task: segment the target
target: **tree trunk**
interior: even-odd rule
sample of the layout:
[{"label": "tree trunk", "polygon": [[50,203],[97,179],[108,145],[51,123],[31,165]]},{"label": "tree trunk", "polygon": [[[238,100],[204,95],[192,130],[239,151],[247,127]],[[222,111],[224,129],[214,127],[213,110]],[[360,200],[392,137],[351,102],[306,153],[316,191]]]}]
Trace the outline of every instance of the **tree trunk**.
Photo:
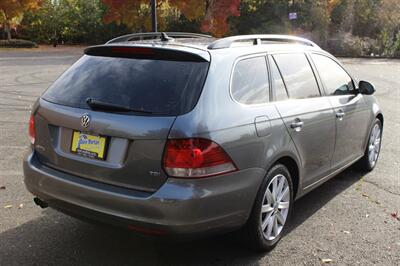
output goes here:
[{"label": "tree trunk", "polygon": [[7,21],[4,24],[4,32],[5,30],[7,40],[10,41],[11,39],[11,28],[10,23],[11,22]]},{"label": "tree trunk", "polygon": [[355,1],[351,0],[347,2],[347,4],[344,18],[340,26],[340,31],[345,32],[349,32],[351,35],[353,32],[354,16],[354,12],[356,12],[354,9],[354,2]]},{"label": "tree trunk", "polygon": [[206,1],[205,14],[205,19],[211,19],[213,5],[215,4],[215,0],[208,0]]}]

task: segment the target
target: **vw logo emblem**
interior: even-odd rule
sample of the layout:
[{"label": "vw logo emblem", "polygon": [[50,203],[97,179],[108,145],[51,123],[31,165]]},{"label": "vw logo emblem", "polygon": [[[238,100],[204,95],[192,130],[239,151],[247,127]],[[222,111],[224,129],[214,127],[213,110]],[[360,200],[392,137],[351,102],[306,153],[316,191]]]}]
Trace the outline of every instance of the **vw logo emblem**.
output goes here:
[{"label": "vw logo emblem", "polygon": [[87,128],[89,126],[91,118],[90,118],[89,114],[85,114],[81,116],[80,122],[82,127]]}]

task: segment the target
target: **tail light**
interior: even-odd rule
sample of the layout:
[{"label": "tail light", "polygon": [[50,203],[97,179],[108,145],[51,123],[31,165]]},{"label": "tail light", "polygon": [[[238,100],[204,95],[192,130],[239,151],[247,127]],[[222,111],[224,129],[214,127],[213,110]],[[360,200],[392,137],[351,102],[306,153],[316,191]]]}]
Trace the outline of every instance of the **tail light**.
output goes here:
[{"label": "tail light", "polygon": [[29,136],[31,144],[33,145],[35,142],[36,135],[35,124],[34,116],[32,115],[30,116],[29,125]]},{"label": "tail light", "polygon": [[172,139],[168,140],[165,148],[163,161],[165,170],[169,176],[189,178],[198,178],[219,175],[238,170],[231,159],[219,145],[207,139],[194,138],[192,139]]}]

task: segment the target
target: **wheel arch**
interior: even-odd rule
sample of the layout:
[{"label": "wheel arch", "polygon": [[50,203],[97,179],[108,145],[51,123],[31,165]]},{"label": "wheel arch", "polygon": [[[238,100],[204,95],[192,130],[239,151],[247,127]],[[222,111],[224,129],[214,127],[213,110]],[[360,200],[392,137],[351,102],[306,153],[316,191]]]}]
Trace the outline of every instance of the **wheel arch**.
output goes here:
[{"label": "wheel arch", "polygon": [[376,119],[380,120],[382,128],[381,129],[383,133],[384,118],[382,113],[381,112],[377,112],[375,115],[374,113],[373,120],[370,125],[368,133],[366,139],[364,141],[364,152],[366,148],[367,150],[369,136],[371,131],[374,124],[375,119]]},{"label": "wheel arch", "polygon": [[293,157],[286,155],[277,159],[272,165],[281,164],[288,168],[289,172],[290,173],[293,185],[293,189],[294,193],[293,198],[296,199],[299,190],[300,184],[300,170],[299,165],[296,160]]},{"label": "wheel arch", "polygon": [[384,123],[384,118],[382,113],[378,113],[376,116],[376,118],[380,120],[382,125],[382,128]]}]

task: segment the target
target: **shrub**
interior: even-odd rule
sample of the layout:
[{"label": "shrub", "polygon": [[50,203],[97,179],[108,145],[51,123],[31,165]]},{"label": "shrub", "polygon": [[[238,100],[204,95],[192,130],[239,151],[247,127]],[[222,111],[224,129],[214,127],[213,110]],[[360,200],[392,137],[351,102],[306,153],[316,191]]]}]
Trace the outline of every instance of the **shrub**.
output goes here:
[{"label": "shrub", "polygon": [[357,57],[371,56],[372,54],[376,55],[381,53],[378,45],[376,40],[364,36],[364,38],[352,35],[349,33],[340,33],[333,37],[328,40],[328,49],[331,53],[336,55],[336,56]]},{"label": "shrub", "polygon": [[15,48],[34,48],[38,47],[36,43],[27,40],[15,39],[11,39],[10,41],[6,40],[0,40],[0,47]]},{"label": "shrub", "polygon": [[379,45],[383,56],[391,57],[400,58],[400,32],[399,32],[393,37],[385,30],[383,30],[379,36]]}]

